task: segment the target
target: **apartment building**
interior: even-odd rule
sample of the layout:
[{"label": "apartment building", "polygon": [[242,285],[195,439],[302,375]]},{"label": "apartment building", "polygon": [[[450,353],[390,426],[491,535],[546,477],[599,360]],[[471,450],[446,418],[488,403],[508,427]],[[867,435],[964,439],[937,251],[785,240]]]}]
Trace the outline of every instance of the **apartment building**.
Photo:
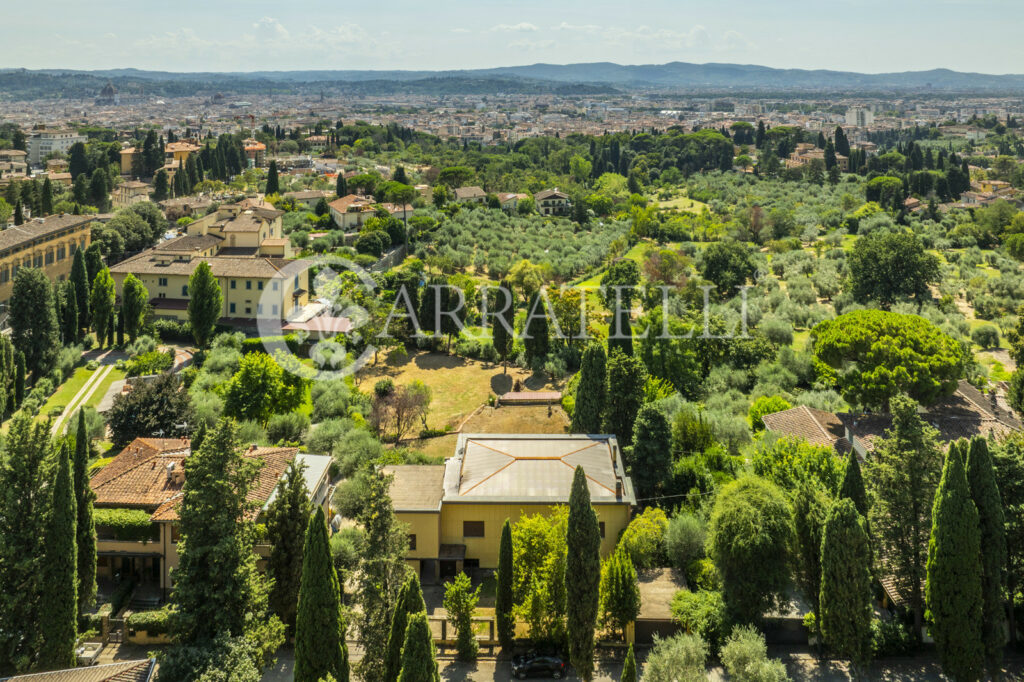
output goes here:
[{"label": "apartment building", "polygon": [[12,226],[0,232],[0,303],[6,305],[11,296],[14,277],[20,267],[33,267],[42,269],[48,278],[54,281],[62,281],[70,276],[75,248],[86,249],[91,242],[91,227],[96,219],[92,216],[61,214],[31,220],[19,226]]},{"label": "apartment building", "polygon": [[27,140],[27,158],[30,166],[37,167],[43,165],[46,156],[53,152],[58,152],[65,155],[76,142],[86,143],[87,137],[69,129],[42,129],[32,130]]}]

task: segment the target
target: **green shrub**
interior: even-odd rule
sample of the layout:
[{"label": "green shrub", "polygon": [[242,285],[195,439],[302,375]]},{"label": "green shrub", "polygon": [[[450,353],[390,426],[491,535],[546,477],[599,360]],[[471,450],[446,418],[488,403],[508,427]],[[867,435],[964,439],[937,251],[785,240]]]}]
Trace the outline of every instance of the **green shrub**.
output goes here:
[{"label": "green shrub", "polygon": [[706,535],[706,530],[704,522],[694,515],[685,513],[678,513],[669,520],[665,536],[666,553],[672,565],[683,570],[690,562],[704,556]]},{"label": "green shrub", "polygon": [[168,607],[161,608],[163,609],[136,612],[132,613],[126,617],[125,623],[131,631],[146,631],[148,635],[152,636],[164,634],[168,632],[168,623],[171,613]]},{"label": "green shrub", "polygon": [[871,624],[872,634],[872,649],[874,657],[878,658],[905,655],[912,652],[915,646],[911,633],[903,623],[895,619],[887,620],[874,619]]},{"label": "green shrub", "polygon": [[701,558],[689,562],[686,567],[686,573],[687,585],[694,590],[719,590],[721,586],[719,575],[713,561],[709,558]]},{"label": "green shrub", "polygon": [[125,372],[128,377],[142,376],[158,374],[168,370],[173,366],[174,360],[174,352],[171,350],[164,352],[154,350],[136,356],[125,363]]},{"label": "green shrub", "polygon": [[637,569],[654,567],[660,564],[664,555],[664,539],[668,524],[668,520],[664,511],[656,507],[648,507],[643,513],[633,519],[624,531],[619,543],[629,554],[634,565]]},{"label": "green shrub", "polygon": [[673,597],[670,608],[673,617],[689,634],[697,634],[709,644],[712,654],[716,653],[727,633],[727,618],[724,600],[720,592],[704,590],[694,592],[687,590],[681,590]]},{"label": "green shrub", "polygon": [[995,348],[999,346],[1000,340],[1000,336],[998,328],[993,325],[986,324],[978,327],[971,332],[971,338],[973,342],[982,348]]},{"label": "green shrub", "polygon": [[150,520],[151,514],[143,510],[122,508],[95,508],[94,513],[94,521],[97,528],[107,531],[118,541],[141,541],[146,542],[153,539],[156,534],[157,529],[154,523]]},{"label": "green shrub", "polygon": [[303,436],[310,424],[309,418],[305,415],[300,413],[276,414],[269,419],[266,431],[268,440],[272,443],[289,443],[301,441]]}]

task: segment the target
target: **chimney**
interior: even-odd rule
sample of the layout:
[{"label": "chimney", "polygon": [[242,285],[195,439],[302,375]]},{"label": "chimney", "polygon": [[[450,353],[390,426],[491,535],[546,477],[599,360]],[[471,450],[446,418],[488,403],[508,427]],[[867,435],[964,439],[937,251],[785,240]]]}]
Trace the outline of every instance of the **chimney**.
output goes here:
[{"label": "chimney", "polygon": [[174,476],[175,465],[173,462],[167,464],[165,468],[166,472],[166,477],[168,482],[173,482]]}]

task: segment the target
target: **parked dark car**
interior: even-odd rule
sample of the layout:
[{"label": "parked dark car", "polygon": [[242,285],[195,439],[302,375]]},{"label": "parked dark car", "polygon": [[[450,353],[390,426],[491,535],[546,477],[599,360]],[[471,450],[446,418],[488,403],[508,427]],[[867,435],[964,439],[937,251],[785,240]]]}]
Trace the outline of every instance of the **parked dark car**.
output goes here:
[{"label": "parked dark car", "polygon": [[557,655],[544,653],[531,652],[526,654],[515,656],[512,660],[512,675],[518,679],[525,679],[529,677],[548,677],[556,679],[561,679],[566,676],[567,667],[565,661]]}]

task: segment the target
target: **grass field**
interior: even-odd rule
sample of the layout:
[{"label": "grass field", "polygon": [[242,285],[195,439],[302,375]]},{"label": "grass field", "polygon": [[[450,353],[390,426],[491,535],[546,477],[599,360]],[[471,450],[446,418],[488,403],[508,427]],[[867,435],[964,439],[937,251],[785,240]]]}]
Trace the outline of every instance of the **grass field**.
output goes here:
[{"label": "grass field", "polygon": [[657,201],[658,208],[662,210],[678,210],[696,213],[701,213],[707,206],[707,204],[689,198],[684,196],[679,196],[667,201]]},{"label": "grass field", "polygon": [[439,353],[419,352],[400,359],[387,360],[382,357],[377,363],[362,370],[359,375],[365,387],[372,388],[372,384],[382,377],[390,377],[398,385],[407,385],[416,380],[420,380],[432,389],[433,397],[427,425],[432,429],[455,428],[460,421],[486,402],[489,396],[502,394],[511,390],[517,378],[530,390],[551,389],[552,385],[546,377],[532,374],[519,368],[509,367],[507,374],[503,374],[500,364],[495,365]]},{"label": "grass field", "polygon": [[61,411],[67,406],[74,397],[83,387],[89,379],[98,370],[90,370],[84,366],[76,369],[70,378],[59,387],[39,410],[39,418],[44,419],[59,407]]}]

